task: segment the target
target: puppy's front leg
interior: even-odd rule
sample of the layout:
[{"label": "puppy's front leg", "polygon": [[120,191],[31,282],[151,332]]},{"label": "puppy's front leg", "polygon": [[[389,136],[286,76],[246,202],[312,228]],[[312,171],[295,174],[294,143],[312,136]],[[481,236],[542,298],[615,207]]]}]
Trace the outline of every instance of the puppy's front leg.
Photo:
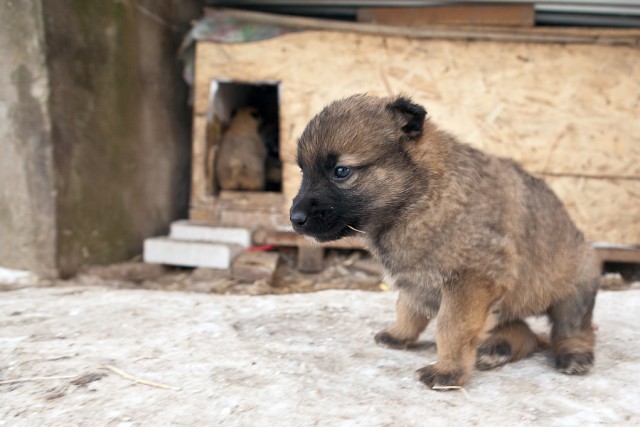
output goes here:
[{"label": "puppy's front leg", "polygon": [[476,348],[482,337],[483,333],[489,330],[495,324],[495,316],[491,312],[494,305],[500,298],[501,293],[497,287],[485,282],[472,281],[454,284],[452,289],[444,290],[438,318],[436,339],[438,352],[438,362],[432,365],[428,365],[418,370],[421,381],[431,388],[454,386],[462,386],[468,379],[476,358]]},{"label": "puppy's front leg", "polygon": [[[375,335],[375,342],[381,345],[393,348],[409,348],[414,345],[420,335],[428,325],[430,318],[423,313],[419,312],[409,301],[411,297],[401,290],[396,305],[396,313],[397,319],[395,324]],[[425,303],[425,309],[422,311],[427,311],[428,308]]]}]

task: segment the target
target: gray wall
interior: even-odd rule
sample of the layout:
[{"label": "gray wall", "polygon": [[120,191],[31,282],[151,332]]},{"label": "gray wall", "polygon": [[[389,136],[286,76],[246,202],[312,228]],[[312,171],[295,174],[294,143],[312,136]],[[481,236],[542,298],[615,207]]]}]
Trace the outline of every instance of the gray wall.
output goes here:
[{"label": "gray wall", "polygon": [[[6,32],[6,23],[0,22],[0,55],[16,59],[2,62],[0,76],[15,75],[10,82],[0,81],[0,113],[4,110],[4,92],[9,91],[9,110],[18,108],[22,113],[9,118],[9,124],[0,124],[0,147],[3,153],[10,150],[12,158],[0,155],[0,175],[3,185],[0,202],[0,265],[34,270],[42,274],[68,276],[85,264],[104,263],[128,259],[140,253],[143,238],[165,231],[170,221],[187,214],[190,149],[190,121],[186,103],[187,91],[181,77],[181,65],[176,59],[176,51],[189,24],[200,13],[196,1],[167,0],[160,2],[151,0],[130,2],[69,0],[54,1],[32,0],[28,2],[1,2],[0,17],[12,22],[13,32]],[[30,259],[17,257],[10,248],[21,243]]]},{"label": "gray wall", "polygon": [[55,244],[55,217],[53,165],[53,149],[50,136],[50,123],[48,107],[49,83],[45,57],[45,43],[40,0],[0,1],[0,89],[0,265],[11,268],[28,269],[47,276],[56,275]]}]

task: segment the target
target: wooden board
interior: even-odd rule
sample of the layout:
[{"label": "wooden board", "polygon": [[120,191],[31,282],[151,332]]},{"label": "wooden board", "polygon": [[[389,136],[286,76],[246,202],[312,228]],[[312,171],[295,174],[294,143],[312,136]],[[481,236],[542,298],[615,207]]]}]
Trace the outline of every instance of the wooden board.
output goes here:
[{"label": "wooden board", "polygon": [[629,263],[640,264],[640,247],[631,248],[627,249],[613,248],[597,247],[596,249],[600,262],[602,272],[604,269],[604,263],[606,262]]},{"label": "wooden board", "polygon": [[261,229],[255,231],[253,235],[254,244],[259,245],[271,245],[289,247],[307,246],[311,245],[324,248],[357,249],[366,249],[365,240],[355,237],[349,237],[334,241],[323,243],[312,243],[304,237],[292,231],[283,231],[267,229]]},{"label": "wooden board", "polygon": [[533,26],[535,22],[535,13],[533,4],[478,4],[474,5],[467,4],[414,8],[406,7],[384,8],[363,8],[358,10],[357,21],[390,25],[409,26],[418,27],[436,24],[455,25],[485,25],[508,26]]},{"label": "wooden board", "polygon": [[192,207],[205,203],[210,193],[208,183],[210,179],[208,171],[207,158],[207,144],[206,135],[207,123],[206,116],[202,115],[194,115],[193,121],[192,166],[190,195]]},{"label": "wooden board", "polygon": [[324,264],[324,249],[321,247],[308,244],[302,244],[298,246],[298,253],[296,267],[298,271],[305,273],[316,273],[322,271]]},{"label": "wooden board", "polygon": [[231,277],[242,282],[251,283],[261,279],[271,286],[277,268],[280,256],[278,252],[262,252],[242,251],[233,261],[231,267]]},{"label": "wooden board", "polygon": [[404,26],[360,23],[265,13],[234,9],[205,9],[205,13],[214,13],[219,10],[223,11],[227,17],[250,23],[282,26],[300,30],[338,31],[387,37],[407,37],[418,40],[432,39],[449,40],[471,40],[526,43],[583,44],[595,44],[625,46],[640,46],[640,28],[596,28],[574,27],[541,27],[467,26],[433,25],[426,28],[419,28]]},{"label": "wooden board", "polygon": [[284,215],[285,202],[281,193],[269,192],[240,192],[222,191],[216,197],[210,196],[197,200],[193,200],[188,217],[192,220],[220,226],[241,227],[251,229],[257,229],[263,227],[281,228],[289,225],[288,215]]},{"label": "wooden board", "polygon": [[564,203],[573,219],[585,234],[586,238],[591,241],[599,241],[628,244],[640,244],[640,180],[612,179],[597,179],[562,177],[543,177]]}]

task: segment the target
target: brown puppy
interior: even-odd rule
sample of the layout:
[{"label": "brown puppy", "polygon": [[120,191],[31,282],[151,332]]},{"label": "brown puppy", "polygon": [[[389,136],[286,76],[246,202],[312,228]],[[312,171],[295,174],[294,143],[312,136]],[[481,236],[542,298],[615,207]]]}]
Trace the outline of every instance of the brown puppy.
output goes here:
[{"label": "brown puppy", "polygon": [[216,158],[216,178],[221,189],[228,190],[262,191],[265,187],[265,163],[267,155],[267,149],[260,136],[258,130],[260,122],[255,109],[245,107],[238,110],[232,118],[229,127],[223,135]]},{"label": "brown puppy", "polygon": [[363,231],[373,254],[380,260],[399,293],[396,324],[375,335],[376,343],[404,349],[414,343],[431,320],[438,314],[437,332],[438,362],[418,370],[421,381],[431,387],[460,386],[468,380],[472,368],[488,369],[529,356],[539,346],[536,337],[523,320],[528,315],[548,314],[552,324],[551,343],[557,369],[568,374],[585,374],[594,363],[594,337],[591,320],[599,279],[594,253],[569,217],[561,202],[543,181],[528,174],[513,161],[489,155],[462,144],[427,120],[425,108],[404,97],[382,99],[359,94],[330,104],[310,121],[298,143],[298,160],[304,180],[289,212],[295,231],[322,241],[334,240]]}]

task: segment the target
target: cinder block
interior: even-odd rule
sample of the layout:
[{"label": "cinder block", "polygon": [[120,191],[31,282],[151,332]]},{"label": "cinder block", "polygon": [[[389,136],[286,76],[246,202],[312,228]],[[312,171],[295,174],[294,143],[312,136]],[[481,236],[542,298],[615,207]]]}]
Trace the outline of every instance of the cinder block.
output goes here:
[{"label": "cinder block", "polygon": [[207,241],[221,243],[226,243],[239,245],[245,248],[251,246],[252,242],[252,235],[250,230],[242,228],[222,227],[217,227],[200,224],[185,220],[176,221],[171,224],[170,237],[175,239],[195,241]]},{"label": "cinder block", "polygon": [[202,267],[218,269],[228,269],[233,259],[243,248],[238,245],[234,245],[200,241],[181,240],[165,237],[145,238],[143,258],[148,263],[163,264],[190,267]]}]

